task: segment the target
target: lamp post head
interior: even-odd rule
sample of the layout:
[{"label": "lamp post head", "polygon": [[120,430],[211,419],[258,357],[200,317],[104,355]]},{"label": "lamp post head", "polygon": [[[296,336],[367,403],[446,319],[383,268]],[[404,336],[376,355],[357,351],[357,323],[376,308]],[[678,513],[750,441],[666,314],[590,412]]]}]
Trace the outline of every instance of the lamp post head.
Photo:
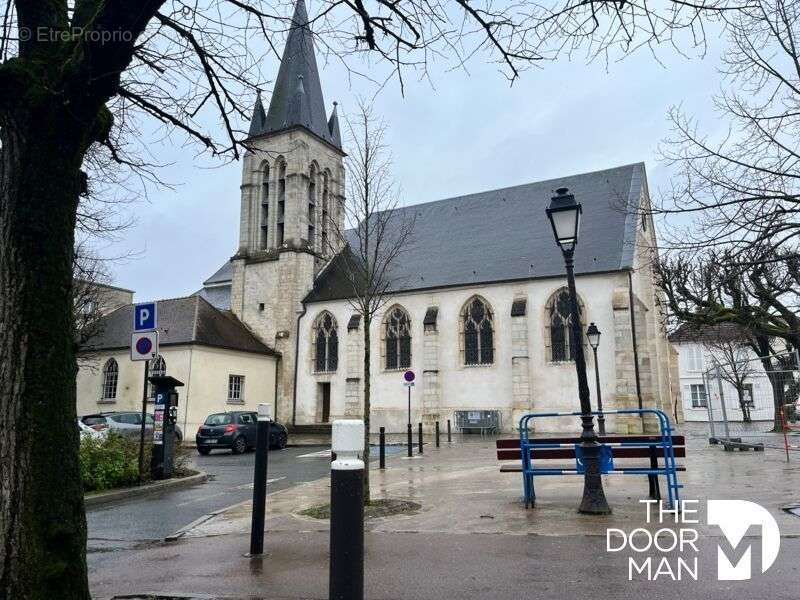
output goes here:
[{"label": "lamp post head", "polygon": [[550,221],[556,242],[563,251],[572,250],[577,244],[579,233],[582,209],[582,205],[576,202],[574,195],[570,194],[568,188],[559,188],[551,199],[550,206],[545,210]]},{"label": "lamp post head", "polygon": [[594,322],[592,322],[587,329],[586,333],[589,343],[593,349],[598,349],[601,333],[596,326]]}]

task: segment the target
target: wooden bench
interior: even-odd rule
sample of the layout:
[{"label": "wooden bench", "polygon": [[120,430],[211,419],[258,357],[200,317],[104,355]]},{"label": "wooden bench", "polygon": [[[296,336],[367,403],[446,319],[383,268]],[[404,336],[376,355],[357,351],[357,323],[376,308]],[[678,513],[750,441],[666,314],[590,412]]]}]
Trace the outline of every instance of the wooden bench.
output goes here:
[{"label": "wooden bench", "polygon": [[[661,493],[657,474],[647,473],[646,471],[665,467],[663,448],[656,446],[663,441],[660,435],[608,435],[597,437],[600,444],[607,444],[615,461],[613,473],[647,475],[649,484],[649,496],[654,499],[661,499]],[[541,448],[531,448],[530,457],[533,464],[537,464],[542,461],[565,460],[576,460],[575,444],[580,444],[580,439],[576,437],[551,437],[543,438],[535,437],[528,441],[538,444],[562,445],[561,447]],[[519,438],[496,440],[497,455],[498,461],[516,461],[501,466],[500,471],[504,473],[519,473],[523,472]],[[686,458],[685,436],[673,435],[672,440],[674,458]],[[628,459],[647,459],[647,463],[627,464]],[[565,468],[563,474],[576,474],[573,461],[573,468]],[[546,469],[555,472],[540,473],[550,475],[558,475],[558,469]],[[676,471],[686,471],[685,466],[676,465]],[[634,447],[620,444],[642,444]],[[619,460],[627,462],[618,465]],[[653,446],[647,446],[651,441]]]}]

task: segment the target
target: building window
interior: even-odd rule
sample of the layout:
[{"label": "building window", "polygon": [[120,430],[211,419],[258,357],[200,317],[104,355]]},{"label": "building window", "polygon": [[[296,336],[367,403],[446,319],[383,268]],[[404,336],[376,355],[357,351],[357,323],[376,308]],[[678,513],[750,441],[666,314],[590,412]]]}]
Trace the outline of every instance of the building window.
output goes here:
[{"label": "building window", "polygon": [[704,363],[703,350],[699,345],[689,345],[687,348],[687,367],[689,371],[694,371],[699,372],[703,370]]},{"label": "building window", "polygon": [[313,250],[315,243],[316,206],[316,178],[317,176],[315,167],[313,164],[310,168],[308,188],[308,244]]},{"label": "building window", "polygon": [[264,163],[261,198],[261,218],[260,222],[261,236],[261,243],[260,247],[264,249],[268,248],[269,244],[268,234],[269,230],[269,177],[270,171],[268,165]]},{"label": "building window", "polygon": [[323,176],[322,205],[322,226],[321,247],[321,251],[324,255],[327,251],[328,240],[329,200],[329,177],[327,171]]},{"label": "building window", "polygon": [[[156,359],[151,360],[149,368],[149,376],[166,376],[166,366],[164,358],[160,355],[155,358]],[[155,398],[155,387],[152,383],[148,383],[149,387],[148,398],[152,400]]]},{"label": "building window", "polygon": [[[561,362],[574,361],[575,343],[572,327],[572,323],[569,294],[567,288],[562,288],[553,294],[546,305],[547,327],[546,339],[549,344],[550,351],[549,362]],[[582,302],[578,298],[578,307],[579,315],[583,316],[584,310]]]},{"label": "building window", "polygon": [[325,311],[317,319],[314,328],[314,351],[315,355],[314,362],[315,372],[335,372],[338,367],[338,336],[336,320],[329,312]]},{"label": "building window", "polygon": [[286,188],[286,166],[285,162],[281,162],[278,171],[278,200],[277,223],[277,235],[276,246],[281,247],[284,242],[284,230]]},{"label": "building window", "polygon": [[480,297],[474,297],[467,302],[462,310],[461,319],[463,331],[464,364],[471,365],[492,364],[494,360],[493,337],[494,326],[493,321],[493,313],[488,303]]},{"label": "building window", "polygon": [[229,375],[228,402],[231,403],[244,403],[244,383],[245,377],[242,375]]},{"label": "building window", "polygon": [[110,358],[105,364],[103,368],[102,391],[102,400],[112,400],[116,399],[117,392],[118,378],[119,373],[117,360]]},{"label": "building window", "polygon": [[707,396],[705,386],[704,384],[693,384],[690,386],[691,402],[692,408],[707,408]]},{"label": "building window", "polygon": [[388,370],[409,368],[411,364],[411,338],[410,319],[407,312],[401,306],[395,306],[388,311],[384,323],[385,363],[385,368]]}]

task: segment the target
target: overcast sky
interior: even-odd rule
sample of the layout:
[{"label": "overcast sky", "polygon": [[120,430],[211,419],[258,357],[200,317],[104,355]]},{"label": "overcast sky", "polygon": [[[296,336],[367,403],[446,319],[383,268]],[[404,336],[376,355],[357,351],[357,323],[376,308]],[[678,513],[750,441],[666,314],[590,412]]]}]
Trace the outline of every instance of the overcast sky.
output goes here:
[{"label": "overcast sky", "polygon": [[[403,203],[410,204],[645,161],[652,195],[669,180],[668,168],[658,162],[658,144],[669,134],[668,108],[679,103],[711,132],[725,127],[711,111],[711,95],[720,88],[717,58],[721,41],[713,40],[706,59],[687,59],[666,48],[659,52],[660,66],[646,50],[610,65],[558,60],[527,71],[511,86],[495,65],[475,60],[469,65],[469,73],[433,68],[434,83],[407,81],[404,98],[396,85],[387,86],[376,98],[375,109],[390,125],[388,140],[395,158],[395,176],[403,189]],[[135,290],[136,302],[190,295],[237,250],[241,165],[238,161],[221,166],[174,142],[154,143],[149,147],[158,161],[172,163],[164,176],[178,187],[174,190],[150,189],[149,198],[129,207],[136,221],[115,244],[104,244],[102,251],[109,256],[134,252],[136,257],[113,264],[114,284]],[[350,83],[343,68],[318,57],[327,110],[335,99],[345,112],[354,107],[356,97],[372,95],[376,89],[360,82]],[[277,73],[277,62],[263,71]]]}]

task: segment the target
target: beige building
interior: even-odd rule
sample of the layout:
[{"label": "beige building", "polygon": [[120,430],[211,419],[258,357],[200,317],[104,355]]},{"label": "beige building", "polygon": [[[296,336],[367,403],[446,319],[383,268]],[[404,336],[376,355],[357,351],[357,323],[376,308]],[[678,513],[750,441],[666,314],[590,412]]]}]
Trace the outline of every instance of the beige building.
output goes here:
[{"label": "beige building", "polygon": [[[168,374],[183,382],[185,387],[179,388],[178,422],[188,441],[208,414],[230,410],[257,410],[258,403],[275,403],[276,375],[280,355],[259,340],[230,312],[218,310],[199,296],[158,301],[159,357],[150,362],[150,374]],[[129,359],[133,313],[133,305],[127,304],[103,316],[97,332],[83,347],[81,365],[77,379],[77,407],[79,415],[96,412],[141,409],[144,387],[144,362],[134,362]],[[152,401],[152,391],[148,385],[148,398]]]}]

